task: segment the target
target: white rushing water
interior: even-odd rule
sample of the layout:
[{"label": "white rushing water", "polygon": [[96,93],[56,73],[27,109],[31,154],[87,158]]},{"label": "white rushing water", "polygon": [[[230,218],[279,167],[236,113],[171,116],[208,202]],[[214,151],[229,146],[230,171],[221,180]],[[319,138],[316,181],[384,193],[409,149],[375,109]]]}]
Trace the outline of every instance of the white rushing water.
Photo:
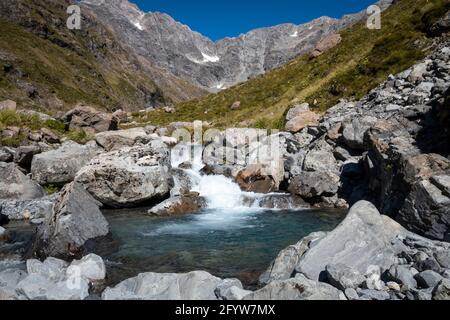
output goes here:
[{"label": "white rushing water", "polygon": [[253,202],[264,195],[250,192],[246,192],[242,191],[238,184],[231,179],[222,175],[203,175],[200,172],[204,165],[202,157],[203,149],[201,145],[179,145],[173,149],[171,158],[172,166],[176,167],[185,162],[190,162],[193,168],[185,170],[191,178],[193,187],[191,191],[198,193],[207,200],[208,209],[234,209],[238,210],[251,207]]},{"label": "white rushing water", "polygon": [[150,237],[170,234],[175,235],[199,234],[203,232],[214,232],[222,230],[254,228],[257,224],[257,215],[263,210],[259,205],[259,200],[268,195],[242,191],[238,184],[231,179],[222,175],[206,175],[201,173],[201,169],[204,167],[203,158],[203,149],[202,145],[180,144],[172,149],[171,156],[171,161],[172,167],[177,168],[182,164],[187,162],[191,164],[191,169],[183,169],[190,177],[192,186],[191,191],[199,193],[201,197],[205,198],[207,202],[207,207],[201,214],[189,216],[185,219],[167,222],[155,229],[143,234]]}]

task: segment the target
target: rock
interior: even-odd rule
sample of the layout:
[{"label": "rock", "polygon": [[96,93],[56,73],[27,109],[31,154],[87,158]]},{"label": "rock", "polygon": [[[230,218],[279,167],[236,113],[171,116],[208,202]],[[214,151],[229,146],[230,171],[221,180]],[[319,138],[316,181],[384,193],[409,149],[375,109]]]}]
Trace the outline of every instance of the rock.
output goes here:
[{"label": "rock", "polygon": [[310,205],[305,202],[301,197],[294,195],[289,194],[285,194],[279,193],[281,194],[268,194],[257,200],[258,202],[258,207],[264,208],[275,209],[305,209],[310,208]]},{"label": "rock", "polygon": [[296,105],[290,109],[289,110],[286,116],[286,121],[288,121],[292,120],[297,117],[302,115],[304,112],[309,111],[310,111],[309,104],[307,103],[302,103],[304,104]]},{"label": "rock", "polygon": [[340,34],[332,34],[325,37],[318,42],[314,50],[312,52],[310,57],[315,58],[321,55],[325,52],[333,48],[339,44],[342,40]]},{"label": "rock", "polygon": [[325,270],[327,279],[329,283],[340,290],[344,291],[348,288],[356,289],[365,281],[365,277],[361,275],[358,271],[354,270],[353,269],[342,264],[338,264],[334,265],[327,265]]},{"label": "rock", "polygon": [[131,129],[112,131],[102,132],[95,135],[95,139],[97,143],[107,151],[116,150],[125,147],[130,147],[134,146],[138,142],[145,144],[154,139],[142,128],[133,128]]},{"label": "rock", "polygon": [[6,163],[0,162],[0,199],[8,199],[27,200],[39,198],[45,195],[43,188],[22,173],[15,164],[11,163]]},{"label": "rock", "polygon": [[[181,196],[185,194],[189,194],[192,189],[193,185],[192,184],[191,177],[185,170],[179,169],[180,168],[182,168],[185,163],[182,164],[178,166],[180,167],[178,168],[172,168],[171,172],[172,178],[173,176],[174,185],[171,190],[170,192],[170,196],[173,197]],[[185,169],[189,169],[191,168],[187,168]]]},{"label": "rock", "polygon": [[230,107],[230,110],[236,110],[240,108],[241,104],[241,102],[239,101],[234,102]]},{"label": "rock", "polygon": [[75,257],[82,256],[90,244],[109,233],[109,226],[99,209],[99,204],[86,191],[82,186],[77,183],[70,183],[63,188],[50,216],[44,224],[39,227],[35,242],[33,243],[32,250],[35,255],[39,257],[46,257],[50,256],[69,259]]},{"label": "rock", "polygon": [[170,216],[187,214],[198,213],[202,209],[206,207],[206,200],[201,197],[200,198],[198,193],[188,193],[180,196],[176,196],[168,199],[148,210],[148,214],[156,216]]},{"label": "rock", "polygon": [[69,130],[78,130],[82,129],[89,133],[93,134],[95,133],[113,130],[117,130],[118,123],[116,118],[109,114],[103,113],[99,111],[92,107],[86,106],[79,106],[65,114],[63,118],[64,122],[68,125]]},{"label": "rock", "polygon": [[440,189],[444,196],[445,195],[446,197],[450,197],[450,175],[435,175],[437,176],[432,176],[431,179],[430,179],[433,184]]},{"label": "rock", "polygon": [[435,272],[431,270],[427,270],[418,274],[414,277],[421,288],[435,288],[438,283],[440,283],[443,278],[442,276]]},{"label": "rock", "polygon": [[397,220],[399,221],[409,229],[418,233],[434,239],[445,240],[450,236],[450,206],[450,197],[448,197],[435,185],[433,180],[423,180],[415,183],[412,188],[403,206],[398,215]]},{"label": "rock", "polygon": [[303,167],[304,171],[317,172],[325,172],[338,173],[336,160],[333,155],[332,151],[322,150],[313,150],[308,153],[305,157]]},{"label": "rock", "polygon": [[313,126],[318,126],[319,122],[320,116],[314,112],[310,111],[303,111],[305,112],[297,113],[298,115],[294,118],[286,123],[285,130],[289,132],[296,133],[300,131],[306,127]]},{"label": "rock", "polygon": [[56,119],[47,114],[33,110],[29,110],[19,109],[21,110],[17,110],[17,113],[21,115],[24,115],[30,117],[35,117],[39,119],[40,121],[45,122],[50,120],[52,121],[56,121]]},{"label": "rock", "polygon": [[64,142],[60,148],[39,154],[34,157],[31,166],[31,172],[33,179],[42,185],[46,185],[50,184],[58,186],[62,186],[67,183],[73,181],[76,175],[81,168],[88,164],[91,159],[100,153],[101,149],[94,143],[88,143],[85,145],[81,145],[72,141]]},{"label": "rock", "polygon": [[54,282],[38,274],[32,274],[19,282],[16,289],[19,294],[30,300],[84,300],[89,294],[89,286],[88,281],[82,278],[77,279],[76,283],[73,283],[69,280],[57,282]]},{"label": "rock", "polygon": [[136,277],[125,280],[113,288],[107,288],[102,295],[102,300],[217,300],[216,296],[214,292],[217,287],[221,282],[221,279],[213,276],[206,272],[200,271],[195,271],[184,274],[168,274],[146,273],[140,274]]},{"label": "rock", "polygon": [[129,122],[128,116],[127,112],[126,112],[122,110],[117,110],[112,114],[113,118],[115,118],[118,124],[124,124]]},{"label": "rock", "polygon": [[18,300],[19,296],[16,292],[16,288],[19,282],[26,277],[26,273],[22,270],[8,269],[0,272],[0,301],[9,300]]},{"label": "rock", "polygon": [[433,295],[432,299],[435,300],[450,300],[450,280],[448,279],[443,279],[436,287],[433,291],[432,295]]},{"label": "rock", "polygon": [[337,193],[339,188],[340,180],[339,176],[329,172],[308,172],[304,171],[298,175],[293,178],[289,186],[289,191],[293,194],[299,195],[305,199],[310,199],[322,196],[331,196]]},{"label": "rock", "polygon": [[296,244],[288,247],[280,252],[275,260],[271,264],[267,270],[261,275],[259,279],[259,283],[265,285],[273,281],[280,280],[286,280],[292,277],[295,271],[295,268],[298,262],[304,253],[308,250],[311,243],[323,238],[326,234],[322,232],[317,232],[319,233],[314,233],[304,238]]},{"label": "rock", "polygon": [[15,111],[16,111],[16,102],[11,100],[0,101],[0,111],[6,110]]},{"label": "rock", "polygon": [[363,282],[363,287],[370,290],[383,290],[385,286],[384,282],[381,279],[381,268],[378,266],[374,265],[370,265],[367,269],[366,273],[365,274],[366,279],[364,283]]},{"label": "rock", "polygon": [[423,81],[423,75],[427,72],[428,64],[425,62],[414,65],[413,68],[412,66],[411,72],[407,80],[413,83],[420,81]]},{"label": "rock", "polygon": [[344,122],[343,124],[342,139],[345,144],[350,148],[359,150],[364,149],[364,140],[363,142],[365,132],[376,123],[378,119],[374,117],[367,116],[362,118],[355,118],[348,122]]},{"label": "rock", "polygon": [[80,260],[74,260],[67,269],[67,274],[72,275],[77,274],[77,275],[87,279],[91,282],[97,281],[104,280],[106,276],[106,268],[103,259],[99,256],[94,254],[90,254],[85,256]]},{"label": "rock", "polygon": [[242,190],[249,192],[264,193],[269,193],[278,190],[278,187],[272,176],[267,172],[266,167],[260,164],[254,164],[247,167],[239,172],[236,178],[236,182],[238,183]]},{"label": "rock", "polygon": [[360,201],[353,206],[345,219],[336,229],[331,232],[303,255],[296,268],[296,271],[305,274],[308,278],[319,280],[319,276],[328,264],[344,264],[363,274],[368,270],[369,266],[376,264],[384,270],[388,269],[397,261],[396,257],[396,253],[391,246],[391,241],[398,235],[408,233],[400,225],[388,217],[380,215],[377,209],[370,203],[366,201]]},{"label": "rock", "polygon": [[348,300],[359,300],[359,296],[356,290],[352,288],[349,288],[344,291],[345,295],[346,296]]},{"label": "rock", "polygon": [[52,195],[41,198],[29,200],[0,200],[0,210],[1,214],[5,216],[10,220],[31,220],[46,218],[51,214],[57,195]]},{"label": "rock", "polygon": [[304,275],[299,274],[294,278],[282,281],[279,280],[270,282],[267,286],[244,297],[244,300],[345,300],[344,294],[340,291],[328,284],[307,279]]},{"label": "rock", "polygon": [[38,275],[50,281],[56,282],[63,281],[66,277],[66,270],[68,266],[68,263],[62,260],[50,257],[43,262],[35,259],[30,259],[26,261],[27,271],[28,275]]},{"label": "rock", "polygon": [[444,249],[445,250],[440,250],[436,252],[435,252],[434,256],[439,265],[443,268],[450,269],[450,253],[449,251]]},{"label": "rock", "polygon": [[13,155],[7,148],[1,147],[0,148],[0,162],[12,162],[13,160]]},{"label": "rock", "polygon": [[175,113],[176,111],[177,110],[173,107],[169,106],[166,106],[162,109],[167,113]]},{"label": "rock", "polygon": [[450,10],[448,11],[447,11],[445,15],[429,27],[427,31],[431,35],[436,37],[449,32],[450,30]]},{"label": "rock", "polygon": [[166,145],[160,141],[154,140],[149,145],[131,147],[109,152],[98,156],[91,160],[90,164],[81,169],[76,176],[75,181],[83,185],[87,191],[103,204],[114,208],[130,207],[147,202],[164,199],[169,193],[170,189],[171,179],[168,172],[169,164],[169,151]]},{"label": "rock", "polygon": [[390,290],[400,292],[401,290],[400,285],[398,283],[391,281],[390,281],[386,283],[387,288]]},{"label": "rock", "polygon": [[226,300],[230,301],[237,300],[241,300],[252,291],[244,290],[241,282],[237,279],[223,279],[218,285],[215,290],[216,297],[220,300]]},{"label": "rock", "polygon": [[257,142],[261,143],[267,136],[267,131],[262,129],[244,128],[228,128],[222,133],[216,136],[212,140],[217,143],[221,146],[225,146],[221,143],[225,141],[225,145],[227,147],[235,149],[239,149],[247,146],[252,143]]},{"label": "rock", "polygon": [[410,271],[408,267],[404,266],[394,265],[389,269],[387,273],[387,277],[392,281],[394,281],[400,284],[404,287],[409,290],[412,289],[417,288],[417,282],[414,278],[413,274]]},{"label": "rock", "polygon": [[42,137],[47,143],[54,144],[60,143],[60,140],[59,136],[52,131],[46,128],[41,128],[40,131],[40,133]]},{"label": "rock", "polygon": [[21,146],[17,148],[16,149],[14,155],[14,162],[20,166],[28,171],[29,171],[30,168],[32,163],[33,157],[41,152],[41,148],[39,146],[33,145],[29,145],[31,146]]},{"label": "rock", "polygon": [[358,291],[361,300],[381,300],[381,301],[390,299],[390,294],[384,291],[380,291],[367,289],[361,289]]}]

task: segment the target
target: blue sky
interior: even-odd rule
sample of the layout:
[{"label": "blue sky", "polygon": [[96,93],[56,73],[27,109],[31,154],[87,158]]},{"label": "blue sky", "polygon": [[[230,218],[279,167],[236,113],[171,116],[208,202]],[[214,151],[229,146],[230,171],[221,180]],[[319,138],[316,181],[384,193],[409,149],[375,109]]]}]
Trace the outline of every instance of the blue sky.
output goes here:
[{"label": "blue sky", "polygon": [[227,36],[233,37],[255,28],[271,26],[282,23],[291,23],[300,24],[324,15],[338,18],[347,13],[353,13],[364,9],[377,0],[129,0],[135,3],[144,11],[158,11],[167,13],[177,20],[189,26],[194,30],[199,32],[214,40],[221,39]]}]

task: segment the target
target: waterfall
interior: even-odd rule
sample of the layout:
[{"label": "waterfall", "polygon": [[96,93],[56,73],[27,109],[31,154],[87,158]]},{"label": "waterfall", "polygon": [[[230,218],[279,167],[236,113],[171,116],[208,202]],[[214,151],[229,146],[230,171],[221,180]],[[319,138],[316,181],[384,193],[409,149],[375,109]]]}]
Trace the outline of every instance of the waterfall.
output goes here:
[{"label": "waterfall", "polygon": [[203,159],[203,148],[201,145],[183,144],[178,144],[172,151],[171,162],[173,167],[179,168],[182,163],[189,162],[191,165],[191,169],[184,169],[189,175],[191,179],[192,185],[191,191],[198,193],[207,200],[208,209],[240,209],[252,207],[252,204],[257,203],[257,199],[264,196],[263,194],[258,194],[250,192],[246,192],[242,191],[238,184],[231,179],[222,175],[205,175],[200,172],[204,166]]}]

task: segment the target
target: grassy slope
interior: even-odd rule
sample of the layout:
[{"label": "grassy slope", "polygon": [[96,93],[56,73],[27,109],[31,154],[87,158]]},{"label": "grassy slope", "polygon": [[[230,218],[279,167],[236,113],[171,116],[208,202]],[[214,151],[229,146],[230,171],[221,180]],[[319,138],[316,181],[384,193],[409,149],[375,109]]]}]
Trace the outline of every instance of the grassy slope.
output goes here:
[{"label": "grassy slope", "polygon": [[[296,102],[309,102],[318,110],[322,111],[334,105],[340,98],[356,99],[360,98],[377,85],[386,79],[388,75],[397,73],[407,68],[426,55],[430,40],[425,37],[425,21],[429,23],[438,16],[442,16],[449,7],[449,2],[445,0],[401,0],[382,14],[382,30],[369,30],[362,22],[341,33],[343,40],[339,45],[316,59],[311,60],[307,57],[301,57],[280,68],[242,84],[233,87],[217,94],[212,94],[200,99],[178,104],[176,113],[167,114],[162,111],[154,112],[142,118],[142,120],[161,125],[176,121],[191,121],[195,119],[209,121],[218,127],[243,126],[252,126],[272,128],[279,128],[283,126],[283,116],[290,105]],[[241,101],[241,109],[232,112],[229,108],[234,101]]]},{"label": "grassy slope", "polygon": [[[35,109],[50,110],[66,109],[79,102],[90,104],[103,109],[112,110],[119,107],[135,110],[145,107],[146,95],[154,96],[156,100],[165,100],[159,89],[143,71],[136,68],[137,62],[122,48],[116,42],[112,35],[105,29],[91,21],[86,21],[88,30],[70,31],[64,26],[67,16],[64,11],[67,6],[65,2],[25,0],[14,4],[23,6],[17,11],[23,15],[15,18],[30,28],[26,28],[0,18],[0,53],[0,67],[7,63],[12,63],[16,69],[21,70],[26,76],[17,76],[0,71],[0,99],[16,99],[19,105]],[[40,94],[38,98],[29,98],[24,88],[24,84],[35,86]],[[29,31],[48,29],[46,36],[39,36]],[[59,22],[58,27],[52,24],[55,20]]]}]

